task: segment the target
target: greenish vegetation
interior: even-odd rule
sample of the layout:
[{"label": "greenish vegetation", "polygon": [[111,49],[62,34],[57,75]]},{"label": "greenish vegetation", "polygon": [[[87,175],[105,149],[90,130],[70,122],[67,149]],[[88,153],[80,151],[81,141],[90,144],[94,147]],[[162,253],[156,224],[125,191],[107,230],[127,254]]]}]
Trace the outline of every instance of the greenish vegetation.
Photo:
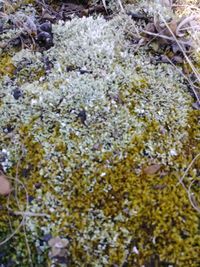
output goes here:
[{"label": "greenish vegetation", "polygon": [[[200,111],[192,107],[195,101],[187,83],[181,73],[182,65],[173,66],[164,62],[153,62],[155,51],[150,50],[148,46],[134,47],[131,37],[142,25],[132,20],[130,16],[121,13],[106,21],[102,16],[77,18],[65,22],[61,21],[53,24],[53,47],[44,51],[35,51],[28,49],[14,51],[12,55],[1,50],[0,77],[0,110],[1,114],[0,127],[0,158],[3,169],[12,182],[13,190],[9,197],[0,196],[1,217],[0,226],[1,250],[0,263],[5,265],[12,261],[13,266],[131,266],[184,266],[199,267],[200,225],[198,207],[199,199],[199,178],[200,160],[197,156],[200,149],[199,137],[200,129],[199,123]],[[68,246],[57,250],[48,244],[48,240],[57,236],[68,241]],[[196,66],[198,66],[198,55],[196,54]],[[193,164],[188,168],[195,157]]]}]

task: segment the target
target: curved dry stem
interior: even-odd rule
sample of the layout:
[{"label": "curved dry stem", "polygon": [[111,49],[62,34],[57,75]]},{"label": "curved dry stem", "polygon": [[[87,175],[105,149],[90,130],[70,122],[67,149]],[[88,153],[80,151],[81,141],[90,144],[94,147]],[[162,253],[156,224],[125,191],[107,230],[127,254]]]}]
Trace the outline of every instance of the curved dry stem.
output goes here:
[{"label": "curved dry stem", "polygon": [[193,184],[197,181],[195,180],[194,180],[190,183],[187,193],[188,191],[188,196],[191,204],[196,211],[200,213],[200,206],[198,206],[198,205],[195,198],[194,197],[192,192],[191,192]]},{"label": "curved dry stem", "polygon": [[188,166],[182,177],[181,178],[180,177],[179,184],[182,183],[187,174],[194,163],[198,158],[199,156],[200,158],[200,153],[195,156],[195,157]]},{"label": "curved dry stem", "polygon": [[[168,37],[170,36],[163,35],[159,33],[155,33],[144,30],[142,30],[142,32],[147,34],[150,35],[161,38],[171,41],[174,41],[174,38],[172,37]],[[179,44],[188,45],[192,46],[191,42],[189,41],[183,41],[179,40],[179,42],[178,40]]]},{"label": "curved dry stem", "polygon": [[185,172],[184,171],[184,175],[180,178],[178,183],[177,185],[181,184],[187,193],[188,195],[189,200],[193,208],[199,213],[200,213],[200,208],[197,203],[192,192],[192,187],[197,180],[196,179],[191,182],[188,188],[186,186],[184,183],[184,179],[186,176],[188,172],[194,163],[197,159],[199,156],[200,158],[200,153],[195,156],[195,157],[188,166]]},{"label": "curved dry stem", "polygon": [[[186,60],[193,72],[195,76],[195,77],[199,84],[200,84],[200,75],[199,73],[193,64],[184,50],[181,45],[181,42],[177,39],[175,35],[170,28],[167,23],[163,16],[160,13],[160,16],[162,19],[165,25],[169,31],[179,47],[184,56]],[[198,95],[194,89],[192,86],[192,88],[193,92],[199,104],[200,104],[200,100]]]},{"label": "curved dry stem", "polygon": [[[198,90],[199,90],[199,87],[195,85],[194,84],[191,80],[192,79],[190,79],[178,68],[177,67],[166,55],[166,58],[171,65],[173,65],[174,69],[175,67],[177,71],[181,74],[191,87],[194,94],[197,100],[198,104],[200,104],[200,100],[199,96],[196,91],[195,88]],[[198,82],[197,78],[194,82]]]},{"label": "curved dry stem", "polygon": [[183,27],[191,23],[191,22],[196,20],[198,16],[196,15],[192,15],[190,16],[189,16],[183,19],[178,25],[176,29],[176,36],[182,36],[181,31],[183,31]]}]

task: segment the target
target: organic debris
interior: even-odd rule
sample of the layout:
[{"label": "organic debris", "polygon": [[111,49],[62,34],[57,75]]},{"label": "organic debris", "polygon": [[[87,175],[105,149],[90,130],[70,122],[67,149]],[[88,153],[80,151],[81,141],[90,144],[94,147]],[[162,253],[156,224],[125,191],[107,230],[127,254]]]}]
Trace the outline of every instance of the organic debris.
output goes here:
[{"label": "organic debris", "polygon": [[190,34],[189,34],[192,29],[198,30],[196,28],[200,28],[199,24],[200,18],[199,16],[190,16],[186,18],[177,19],[173,19],[169,22],[166,22],[158,15],[154,17],[154,21],[150,23],[148,23],[143,31],[145,33],[145,37],[146,41],[154,40],[156,39],[160,45],[170,45],[171,49],[172,49],[173,53],[182,52],[182,50],[187,51],[194,47],[193,41]]},{"label": "organic debris", "polygon": [[67,249],[66,249],[69,243],[70,242],[66,239],[58,237],[54,237],[56,238],[52,238],[48,241],[48,245],[49,245],[51,249],[50,254],[49,254],[51,258],[55,258],[64,257],[67,255]]},{"label": "organic debris", "polygon": [[160,169],[162,165],[160,164],[154,164],[149,166],[145,168],[144,168],[143,172],[148,175],[152,175],[158,172]]},{"label": "organic debris", "polygon": [[7,177],[6,178],[6,174],[5,176],[1,170],[0,173],[0,195],[4,195],[2,196],[8,195],[11,191],[11,186],[9,181]]}]

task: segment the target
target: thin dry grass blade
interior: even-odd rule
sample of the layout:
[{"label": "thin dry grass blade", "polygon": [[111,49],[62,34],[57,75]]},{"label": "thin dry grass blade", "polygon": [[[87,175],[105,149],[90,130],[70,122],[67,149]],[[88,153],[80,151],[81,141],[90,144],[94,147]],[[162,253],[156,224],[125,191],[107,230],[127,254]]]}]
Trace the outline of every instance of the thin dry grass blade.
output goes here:
[{"label": "thin dry grass blade", "polygon": [[178,25],[176,29],[176,36],[184,36],[184,34],[180,32],[183,30],[183,26],[188,25],[186,24],[190,24],[190,22],[195,20],[196,18],[196,16],[192,15],[191,16],[184,18]]},{"label": "thin dry grass blade", "polygon": [[[192,63],[191,61],[182,47],[179,40],[178,40],[174,34],[171,30],[163,16],[160,13],[160,16],[164,23],[166,27],[167,27],[171,34],[174,39],[182,52],[187,62],[192,70],[198,81],[200,84],[200,75],[195,67]],[[199,99],[198,100],[199,102]]]},{"label": "thin dry grass blade", "polygon": [[118,0],[118,3],[122,12],[124,12],[124,10],[121,0]]},{"label": "thin dry grass blade", "polygon": [[102,0],[103,5],[107,13],[107,8],[106,1],[104,0]]}]

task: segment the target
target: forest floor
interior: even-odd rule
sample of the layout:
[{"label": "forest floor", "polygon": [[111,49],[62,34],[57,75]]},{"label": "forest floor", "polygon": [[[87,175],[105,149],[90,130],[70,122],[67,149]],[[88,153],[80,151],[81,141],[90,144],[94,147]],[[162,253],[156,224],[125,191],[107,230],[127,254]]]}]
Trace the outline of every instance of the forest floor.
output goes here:
[{"label": "forest floor", "polygon": [[103,1],[2,0],[0,4],[0,209],[0,267],[78,266],[93,267],[101,266],[124,267],[143,266],[180,267],[184,266],[199,267],[200,233],[200,58],[200,6],[196,0],[180,1],[161,0],[155,1],[114,0],[110,1]]}]

